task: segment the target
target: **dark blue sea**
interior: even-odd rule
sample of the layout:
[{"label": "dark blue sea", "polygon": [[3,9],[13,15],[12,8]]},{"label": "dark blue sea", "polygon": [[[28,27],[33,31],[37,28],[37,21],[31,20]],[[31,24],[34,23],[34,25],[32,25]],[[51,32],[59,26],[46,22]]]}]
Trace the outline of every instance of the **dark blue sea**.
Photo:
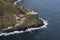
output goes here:
[{"label": "dark blue sea", "polygon": [[29,32],[28,32],[17,34],[5,36],[0,36],[0,40],[60,40],[60,0],[22,0],[22,1],[17,4],[19,5],[23,5],[23,6],[35,11],[39,13],[39,16],[48,21],[48,23],[47,28],[44,28],[42,29]]}]

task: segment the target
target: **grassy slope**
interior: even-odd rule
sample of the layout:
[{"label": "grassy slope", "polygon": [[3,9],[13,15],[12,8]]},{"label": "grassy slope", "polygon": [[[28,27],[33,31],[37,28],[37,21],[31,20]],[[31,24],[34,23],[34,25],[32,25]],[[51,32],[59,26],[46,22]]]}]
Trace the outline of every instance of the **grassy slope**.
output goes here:
[{"label": "grassy slope", "polygon": [[[30,12],[28,10],[30,9],[23,8],[25,7],[13,5],[13,2],[15,1],[11,0],[0,0],[0,28],[4,28],[9,26],[14,25],[16,24],[15,17],[12,15],[17,15],[17,17],[19,13],[25,14],[25,16],[27,19],[25,21],[24,25],[31,24],[32,24],[32,21],[34,25],[35,22],[38,23],[37,19],[36,19],[31,15],[26,15],[26,13]],[[28,21],[30,22],[27,22]],[[22,25],[23,25],[23,24],[22,23]]]},{"label": "grassy slope", "polygon": [[15,18],[13,16],[15,13],[17,16],[20,11],[18,7],[13,5],[11,2],[11,0],[7,1],[9,2],[2,0],[0,0],[0,28],[2,28],[12,25],[16,24],[15,23]]}]

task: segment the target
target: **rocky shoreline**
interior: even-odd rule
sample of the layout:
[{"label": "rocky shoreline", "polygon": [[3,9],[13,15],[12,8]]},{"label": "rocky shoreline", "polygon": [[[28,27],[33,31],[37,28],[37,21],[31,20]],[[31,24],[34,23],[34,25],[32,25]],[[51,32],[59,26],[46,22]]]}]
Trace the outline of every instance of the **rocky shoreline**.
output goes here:
[{"label": "rocky shoreline", "polygon": [[[25,9],[21,8],[21,10],[20,10],[20,7],[18,8],[20,11],[22,10],[24,10],[22,11],[23,12],[23,14],[19,13],[18,16],[15,14],[13,15],[15,19],[14,20],[15,20],[15,25],[9,27],[3,28],[3,29],[0,29],[0,33],[2,33],[2,32],[5,33],[6,32],[8,33],[8,32],[13,32],[13,31],[20,31],[22,30],[24,31],[29,28],[40,27],[40,26],[44,25],[43,21],[41,19],[40,20],[38,15],[39,14],[33,11],[31,11],[27,9],[28,12],[24,12],[25,11]],[[17,1],[14,3],[14,6],[16,3],[19,2],[20,0]],[[25,15],[24,13],[26,13]]]},{"label": "rocky shoreline", "polygon": [[8,32],[6,33],[17,31],[24,31],[29,28],[36,28],[41,26],[44,25],[42,21],[40,20],[41,23],[40,24],[32,25],[31,25],[27,27],[27,25],[25,26],[19,27],[15,27],[8,29],[9,28],[5,29],[5,28],[1,30],[0,29],[1,34],[3,31],[3,33]]}]

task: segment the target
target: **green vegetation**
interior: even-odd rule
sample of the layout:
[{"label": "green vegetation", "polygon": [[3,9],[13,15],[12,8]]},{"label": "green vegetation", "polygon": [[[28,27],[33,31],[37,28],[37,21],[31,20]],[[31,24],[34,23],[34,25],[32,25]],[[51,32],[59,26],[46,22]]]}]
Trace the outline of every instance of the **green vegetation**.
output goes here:
[{"label": "green vegetation", "polygon": [[[22,24],[23,26],[28,24],[33,25],[38,23],[38,19],[37,21],[36,16],[32,15],[29,14],[29,15],[26,14],[32,10],[26,8],[22,6],[18,6],[13,4],[15,0],[0,0],[0,29],[5,28],[9,26],[14,26],[16,24],[16,20],[14,19],[17,19],[13,16],[16,15],[18,16],[20,14],[24,14],[24,16],[26,19],[24,23]],[[28,21],[30,22],[27,22]],[[20,24],[20,26],[21,26],[21,25]]]},{"label": "green vegetation", "polygon": [[[24,9],[21,5],[21,7],[16,6],[11,3],[15,2],[12,0],[0,0],[0,28],[5,28],[3,27],[12,26],[10,25],[14,26],[15,23],[16,25],[15,18],[13,15],[18,15],[20,13],[26,13],[26,11],[24,11]],[[26,10],[27,9],[25,9],[25,10]]]}]

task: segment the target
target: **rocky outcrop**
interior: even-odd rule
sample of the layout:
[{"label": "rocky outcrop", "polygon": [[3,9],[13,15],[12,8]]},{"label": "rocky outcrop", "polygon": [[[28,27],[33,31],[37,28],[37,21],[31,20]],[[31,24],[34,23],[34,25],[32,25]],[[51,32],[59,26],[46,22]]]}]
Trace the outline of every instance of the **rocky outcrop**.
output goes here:
[{"label": "rocky outcrop", "polygon": [[39,18],[38,13],[26,8],[22,6],[13,5],[12,2],[16,0],[8,0],[10,1],[6,0],[0,0],[0,6],[1,4],[0,9],[1,7],[0,12],[0,32],[10,32],[18,30],[21,31],[19,30],[24,30],[30,28],[39,27],[43,25],[44,25],[42,20],[40,19]]}]

